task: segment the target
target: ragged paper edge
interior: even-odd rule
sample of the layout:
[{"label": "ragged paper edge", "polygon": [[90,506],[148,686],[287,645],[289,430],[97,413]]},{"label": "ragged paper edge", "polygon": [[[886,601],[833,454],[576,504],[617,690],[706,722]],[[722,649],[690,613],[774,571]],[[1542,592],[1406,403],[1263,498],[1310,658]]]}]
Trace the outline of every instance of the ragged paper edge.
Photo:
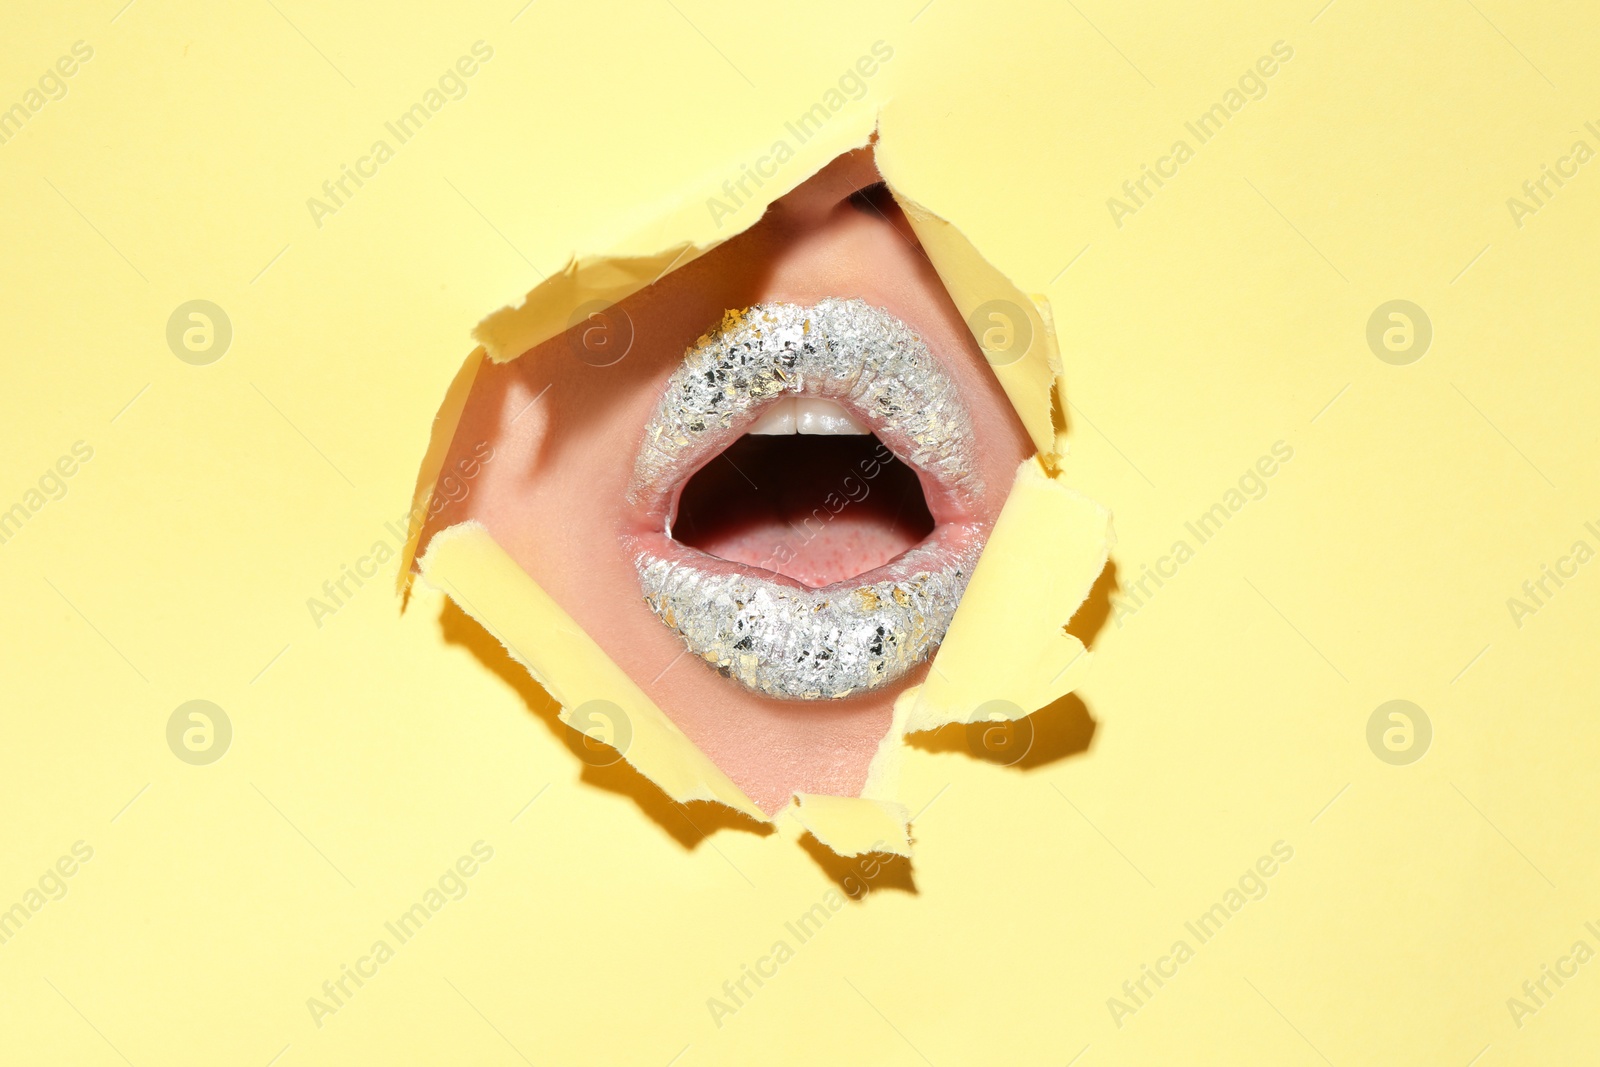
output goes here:
[{"label": "ragged paper edge", "polygon": [[697,188],[687,189],[665,202],[660,218],[602,254],[573,255],[561,269],[530,290],[520,305],[500,309],[479,323],[472,334],[494,362],[507,362],[569,329],[574,310],[592,301],[614,304],[653,284],[668,273],[686,265],[759,222],[766,208],[842,155],[869,144],[877,124],[877,113],[865,109],[854,115],[840,115],[805,142],[779,170],[739,203],[731,215],[723,217],[708,209],[711,202],[729,203],[725,184],[730,176],[741,176],[733,167],[708,170]]},{"label": "ragged paper edge", "polygon": [[1065,630],[1107,562],[1114,539],[1108,510],[1064,483],[1061,473],[1048,471],[1037,456],[1021,463],[1012,489],[927,676],[910,705],[904,728],[907,734],[986,719],[1021,718],[1049,705],[1079,686],[1092,658],[1080,640]]},{"label": "ragged paper edge", "polygon": [[[1014,308],[1027,318],[1028,342],[1022,353],[984,351],[991,367],[1048,469],[1056,469],[1067,448],[1062,394],[1063,368],[1048,298],[1041,294],[1024,292],[988,259],[956,226],[923,203],[914,165],[902,162],[894,147],[895,142],[881,131],[875,158],[879,169],[960,314],[972,329],[975,313],[988,304]],[[975,339],[983,349],[983,337],[975,331]]]},{"label": "ragged paper edge", "polygon": [[[622,756],[676,801],[715,800],[764,823],[790,816],[827,848],[846,856],[878,851],[911,856],[910,816],[898,793],[906,735],[976,718],[980,706],[1004,699],[1023,717],[1062,697],[1079,683],[1090,657],[1065,628],[1105,564],[1111,541],[1108,512],[1058,481],[1066,447],[1060,356],[1047,299],[1022,292],[950,223],[906,195],[880,139],[878,166],[964,319],[988,300],[1009,301],[1029,318],[1031,343],[1021,357],[990,364],[1039,453],[1023,464],[997,525],[925,682],[897,698],[891,729],[878,746],[860,797],[800,795],[770,820],[529,577],[475,521],[436,533],[419,568],[427,579],[493,633],[560,705],[563,723],[594,693],[624,693],[627,702],[608,696],[645,727]],[[572,256],[564,268],[530,291],[522,303],[490,314],[473,332],[481,346],[458,374],[435,422],[428,459],[448,448],[470,383],[482,358],[507,362],[569,329],[572,311],[592,300],[615,304],[759,222],[765,208],[841,155],[871,142],[876,122],[865,116],[840,122],[807,146],[805,157],[739,207],[734,224],[712,227],[703,197],[720,193],[720,172],[666,204],[661,221],[606,253]],[[420,478],[407,563],[420,535],[428,507]],[[461,585],[488,574],[499,576],[473,603]],[[508,588],[524,589],[529,604],[521,610],[506,597]]]},{"label": "ragged paper edge", "polygon": [[812,794],[796,794],[786,813],[821,843],[839,856],[850,857],[871,853],[892,854],[909,858],[913,854],[908,830],[911,816],[905,806],[897,802],[874,799]]},{"label": "ragged paper edge", "polygon": [[408,597],[415,574],[413,565],[421,536],[429,517],[445,501],[435,496],[435,490],[478,371],[487,355],[481,345],[471,353],[453,378],[430,429],[429,445],[423,459],[414,488],[406,542],[400,554],[400,564],[397,576],[397,590],[403,599]]},{"label": "ragged paper edge", "polygon": [[1093,657],[1066,629],[1106,564],[1114,539],[1109,510],[1067,486],[1059,471],[1049,471],[1036,455],[1020,465],[1011,491],[925,681],[902,692],[895,703],[892,726],[872,760],[861,798],[898,804],[906,737],[955,723],[1023,718],[1053,703],[1082,684]]},{"label": "ragged paper edge", "polygon": [[1065,450],[1064,424],[1058,416],[1054,390],[1062,371],[1048,301],[1043,295],[1022,293],[975,249],[953,225],[920,205],[897,196],[908,219],[961,314],[970,324],[973,313],[990,301],[1000,301],[1023,312],[1028,319],[1030,343],[1022,356],[989,360],[992,369],[1047,467],[1055,468]]},{"label": "ragged paper edge", "polygon": [[457,603],[504,646],[560,706],[560,721],[581,732],[587,724],[574,723],[574,712],[595,700],[611,702],[625,715],[629,741],[618,751],[628,762],[679,803],[714,800],[765,824],[771,820],[695,745],[491,536],[483,524],[469,520],[435,533],[419,566],[424,581]]}]

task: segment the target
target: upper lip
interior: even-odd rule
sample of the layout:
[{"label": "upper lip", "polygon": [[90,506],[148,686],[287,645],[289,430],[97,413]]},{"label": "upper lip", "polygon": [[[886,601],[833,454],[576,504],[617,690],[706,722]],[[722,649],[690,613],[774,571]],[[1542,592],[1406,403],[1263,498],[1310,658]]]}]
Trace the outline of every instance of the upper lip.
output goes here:
[{"label": "upper lip", "polygon": [[[628,534],[638,550],[736,567],[671,540],[670,531],[679,493],[694,474],[739,438],[774,402],[796,396],[827,398],[845,408],[918,475],[935,530],[924,543],[886,567],[848,580],[853,584],[879,576],[878,571],[906,572],[905,563],[929,569],[928,549],[968,544],[977,521],[977,503],[984,487],[978,473],[970,416],[951,379],[911,328],[889,313],[860,301],[829,298],[809,307],[774,303],[728,313],[718,329],[700,339],[669,379],[645,429],[626,496],[633,509]],[[794,580],[772,572],[764,578],[799,587]]]}]

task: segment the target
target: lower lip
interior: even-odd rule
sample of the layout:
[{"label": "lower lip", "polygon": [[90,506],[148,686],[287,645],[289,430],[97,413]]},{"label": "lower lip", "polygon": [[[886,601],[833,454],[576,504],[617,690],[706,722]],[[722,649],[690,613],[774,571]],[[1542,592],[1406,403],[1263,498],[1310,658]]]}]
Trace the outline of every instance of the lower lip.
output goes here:
[{"label": "lower lip", "polygon": [[845,581],[814,590],[778,573],[710,557],[656,532],[631,538],[646,603],[684,641],[688,649],[728,677],[753,690],[782,699],[815,700],[844,698],[888,685],[904,677],[927,657],[949,625],[982,546],[983,532],[975,524],[941,524],[926,540],[894,561]]}]

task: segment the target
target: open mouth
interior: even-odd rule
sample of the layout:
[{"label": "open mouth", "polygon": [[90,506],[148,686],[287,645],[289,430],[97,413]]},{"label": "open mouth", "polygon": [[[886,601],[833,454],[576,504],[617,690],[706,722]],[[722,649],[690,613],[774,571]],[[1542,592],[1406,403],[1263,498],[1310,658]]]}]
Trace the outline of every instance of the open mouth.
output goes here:
[{"label": "open mouth", "polygon": [[627,536],[646,601],[692,652],[748,688],[784,699],[840,698],[891,683],[924,661],[944,636],[988,531],[976,517],[982,492],[969,414],[952,381],[911,328],[888,312],[857,300],[828,299],[811,306],[768,304],[728,313],[719,327],[696,341],[669,379],[646,428],[627,495],[633,520]]}]

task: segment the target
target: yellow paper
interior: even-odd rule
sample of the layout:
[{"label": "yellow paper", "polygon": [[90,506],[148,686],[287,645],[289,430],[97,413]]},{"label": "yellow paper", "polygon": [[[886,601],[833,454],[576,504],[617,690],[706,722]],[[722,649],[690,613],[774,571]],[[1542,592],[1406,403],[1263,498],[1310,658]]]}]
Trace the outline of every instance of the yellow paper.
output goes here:
[{"label": "yellow paper", "polygon": [[900,805],[856,798],[800,794],[791,810],[795,819],[824,845],[839,856],[848,857],[877,852],[906,856],[911,856],[910,842],[905,835],[910,813]]},{"label": "yellow paper", "polygon": [[978,722],[980,709],[1007,705],[1009,718],[1033,713],[1070,692],[1088,669],[1089,652],[1066,628],[1104,567],[1110,543],[1109,516],[1105,509],[1052,477],[1037,458],[1024,462],[951,626],[913,706],[907,728],[909,732],[931,730],[947,724]]},{"label": "yellow paper", "polygon": [[[906,734],[971,720],[983,708],[1001,707],[1005,718],[1021,718],[1051,703],[1077,685],[1088,663],[1083,646],[1062,630],[1106,562],[1109,515],[1055,480],[1064,444],[1057,391],[1061,367],[1046,299],[1020,292],[949,222],[905,199],[907,215],[1041,453],[1025,465],[988,564],[977,568],[930,679],[882,741],[864,797],[815,797],[795,814],[819,842],[845,856],[862,854],[881,838],[894,842],[889,849],[910,856],[908,814],[887,773]],[[503,633],[519,634],[518,661],[543,663],[532,675],[560,704],[562,721],[572,725],[578,706],[569,692],[628,691],[626,707],[602,715],[647,722],[652,743],[620,746],[619,754],[676,801],[715,800],[764,822],[764,817],[596,646],[575,657],[535,651],[576,627],[506,556],[481,528],[456,530],[433,583],[510,646]],[[579,255],[531,290],[520,304],[491,313],[473,332],[480,344],[457,375],[434,423],[418,486],[438,470],[480,358],[510,360],[571,327],[586,307],[608,306],[653,283],[739,231],[722,212],[722,190],[705,183],[672,194],[656,219],[612,249]],[[786,166],[785,180],[762,184],[739,205],[744,227],[758,219],[764,207],[842,153],[867,144],[874,133],[871,114],[862,111],[829,127]],[[462,596],[459,573],[498,575],[496,589],[526,590],[529,604],[519,606],[517,592],[498,599],[490,614]],[[413,553],[429,510],[430,494],[419,489],[406,556]],[[883,167],[890,190],[903,198],[896,170]],[[879,138],[874,149],[881,159],[894,158],[888,140]],[[1064,530],[1074,539],[1061,546],[1054,539]],[[1043,613],[1014,610],[1023,601]]]},{"label": "yellow paper", "polygon": [[716,801],[765,823],[765,814],[694,746],[581,628],[494,542],[481,524],[466,522],[435,534],[420,567],[425,580],[447,594],[487,628],[561,705],[561,721],[610,745],[678,802]]},{"label": "yellow paper", "polygon": [[[0,1060],[34,1064],[646,1063],[1165,1064],[1584,1064],[1593,1055],[1600,972],[1574,945],[1600,950],[1592,648],[1600,613],[1593,234],[1600,225],[1592,63],[1598,16],[1581,5],[1451,4],[1122,8],[1115,5],[812,4],[802,12],[718,3],[458,6],[418,19],[390,8],[119,2],[12,7],[0,86],[0,145],[7,331],[0,509],[5,628],[0,869],[0,951]],[[906,201],[944,220],[1058,332],[1052,479],[1115,514],[1111,567],[1070,624],[1095,665],[1068,698],[1075,733],[1040,762],[974,759],[960,725],[900,737],[920,692],[904,699],[866,794],[910,813],[915,862],[838,856],[713,803],[669,803],[624,767],[586,764],[529,673],[424,580],[395,595],[429,442],[467,356],[563,326],[507,318],[503,339],[472,334],[587,249],[644,257],[618,290],[750,223],[691,202],[758,160],[881,39],[894,54],[812,137],[819,161],[878,127],[886,172]],[[223,310],[232,335],[221,355],[169,346],[168,320],[196,299]],[[1398,699],[1426,714],[1432,737],[1416,761],[1417,726],[1374,715]],[[1375,313],[1401,299],[1424,312],[1432,339],[1416,360],[1417,327]],[[231,730],[221,756],[220,723],[173,717],[197,699],[222,710]],[[403,144],[385,128],[420,103],[429,117]],[[394,152],[357,186],[351,174],[381,138]],[[420,904],[429,914],[403,943],[386,928]],[[347,189],[332,215],[308,208],[338,178]],[[797,157],[767,187],[790,188],[814,165]]]}]

